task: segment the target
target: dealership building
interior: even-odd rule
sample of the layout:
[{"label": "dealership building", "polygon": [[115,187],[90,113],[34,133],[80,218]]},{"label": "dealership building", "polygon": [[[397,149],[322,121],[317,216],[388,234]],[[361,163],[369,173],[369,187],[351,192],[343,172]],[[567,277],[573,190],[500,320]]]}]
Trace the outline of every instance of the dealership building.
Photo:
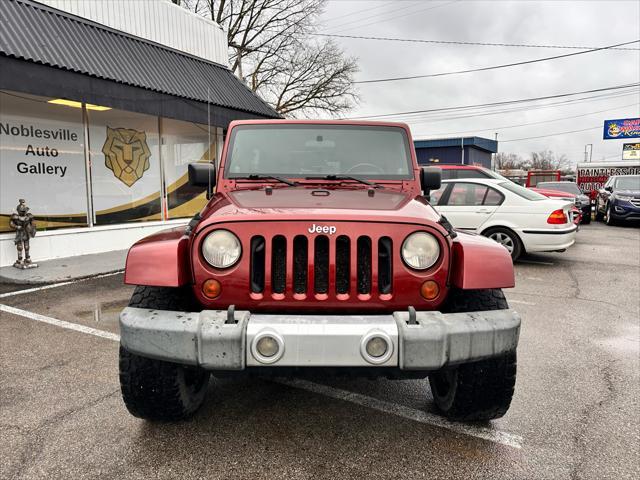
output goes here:
[{"label": "dealership building", "polygon": [[164,0],[131,1],[1,0],[0,5],[0,209],[0,267],[12,264],[16,257],[13,232],[8,221],[20,199],[25,199],[39,230],[31,245],[33,261],[128,248],[133,242],[155,231],[184,223],[205,204],[204,192],[187,185],[187,163],[218,160],[227,126],[233,119],[274,118],[279,116],[232,74],[228,67],[226,33],[216,24]]},{"label": "dealership building", "polygon": [[489,138],[475,137],[465,137],[419,140],[414,141],[418,163],[422,165],[455,164],[471,165],[480,166],[488,168],[492,168],[492,155],[498,152],[498,142]]}]

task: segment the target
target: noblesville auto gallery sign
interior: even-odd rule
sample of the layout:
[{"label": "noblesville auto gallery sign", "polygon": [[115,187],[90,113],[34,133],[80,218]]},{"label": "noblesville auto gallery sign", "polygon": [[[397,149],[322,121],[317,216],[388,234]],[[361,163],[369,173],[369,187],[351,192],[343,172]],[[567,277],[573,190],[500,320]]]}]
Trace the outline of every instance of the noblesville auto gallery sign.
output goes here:
[{"label": "noblesville auto gallery sign", "polygon": [[640,138],[640,118],[631,118],[627,119],[604,120],[604,124],[603,139],[617,139]]}]

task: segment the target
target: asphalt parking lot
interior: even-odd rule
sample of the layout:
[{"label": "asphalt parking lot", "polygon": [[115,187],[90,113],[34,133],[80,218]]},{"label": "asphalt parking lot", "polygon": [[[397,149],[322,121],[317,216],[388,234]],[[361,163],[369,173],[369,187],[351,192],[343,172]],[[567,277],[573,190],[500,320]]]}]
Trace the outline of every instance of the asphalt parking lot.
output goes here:
[{"label": "asphalt parking lot", "polygon": [[573,479],[638,478],[640,457],[640,228],[608,227],[598,223],[581,227],[576,245],[566,252],[526,256],[516,265],[517,287],[506,292],[511,306],[521,313],[523,322],[519,349],[516,393],[509,413],[500,420],[480,425],[451,424],[434,414],[427,381],[355,380],[317,379],[313,381],[217,380],[212,383],[205,406],[191,421],[173,424],[149,423],[130,416],[121,401],[118,380],[118,312],[127,302],[133,288],[122,285],[122,274],[19,293],[6,286],[0,297],[1,372],[0,379],[0,470],[3,478],[432,478]]}]

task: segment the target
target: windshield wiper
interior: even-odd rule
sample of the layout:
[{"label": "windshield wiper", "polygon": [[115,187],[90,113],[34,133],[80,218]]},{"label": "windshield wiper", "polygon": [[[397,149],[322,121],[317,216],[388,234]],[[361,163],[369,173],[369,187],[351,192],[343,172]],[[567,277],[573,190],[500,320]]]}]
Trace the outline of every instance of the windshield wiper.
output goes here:
[{"label": "windshield wiper", "polygon": [[279,182],[284,183],[290,186],[294,186],[294,187],[298,185],[298,183],[282,177],[270,175],[260,175],[252,174],[245,177],[235,177],[232,179],[237,180],[247,179],[252,180],[275,180]]},{"label": "windshield wiper", "polygon": [[352,180],[376,188],[384,188],[382,185],[349,175],[342,175],[330,174],[320,177],[305,177],[306,180],[320,179],[329,180]]}]

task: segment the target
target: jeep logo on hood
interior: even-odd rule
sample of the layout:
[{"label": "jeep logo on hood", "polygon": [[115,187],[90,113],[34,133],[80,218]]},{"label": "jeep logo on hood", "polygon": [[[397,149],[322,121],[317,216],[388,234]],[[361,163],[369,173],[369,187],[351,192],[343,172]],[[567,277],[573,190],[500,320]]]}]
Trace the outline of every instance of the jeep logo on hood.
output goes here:
[{"label": "jeep logo on hood", "polygon": [[335,226],[322,226],[314,224],[310,227],[309,226],[308,232],[312,234],[315,233],[329,234],[330,235],[334,234],[337,230]]}]

